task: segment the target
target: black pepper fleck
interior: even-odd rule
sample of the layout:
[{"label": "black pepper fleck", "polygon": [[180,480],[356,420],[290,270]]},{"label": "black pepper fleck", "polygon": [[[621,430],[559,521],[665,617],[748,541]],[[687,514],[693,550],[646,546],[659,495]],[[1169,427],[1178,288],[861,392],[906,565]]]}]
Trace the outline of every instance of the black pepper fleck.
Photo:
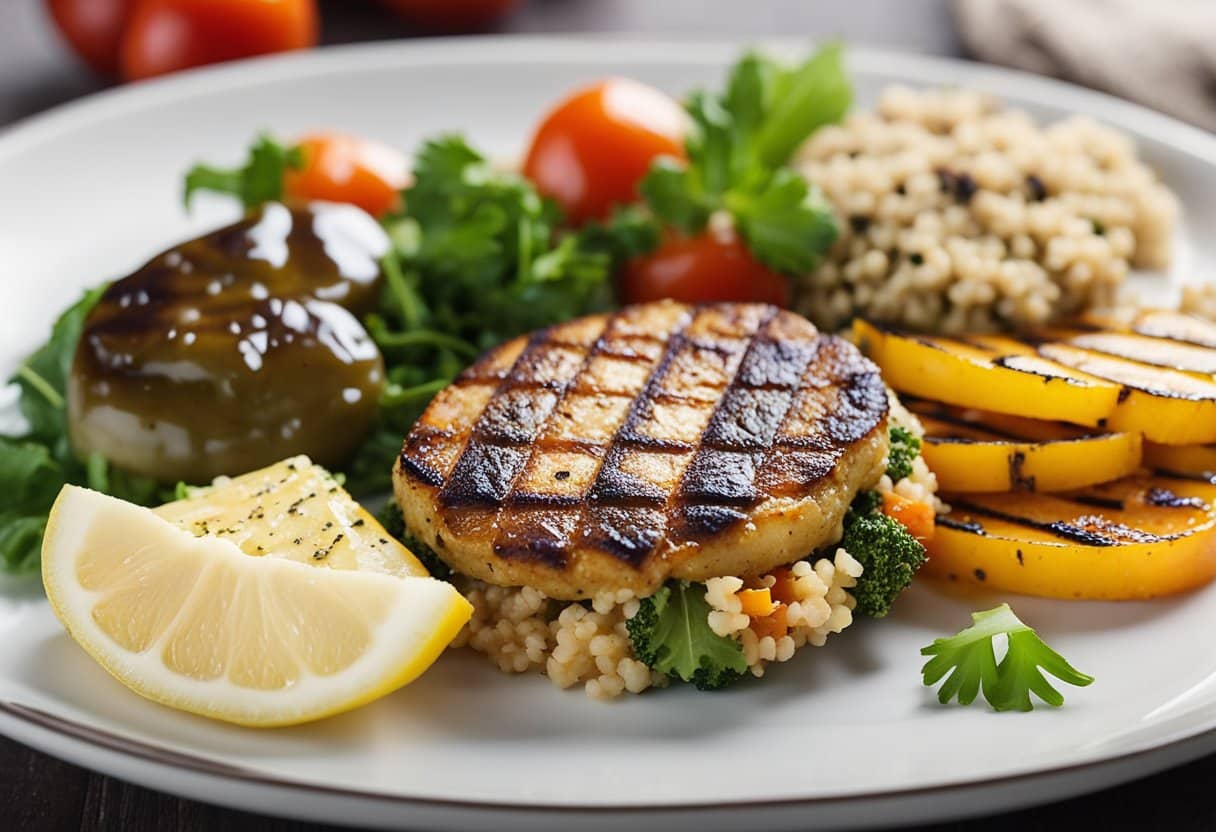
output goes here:
[{"label": "black pepper fleck", "polygon": [[1036,175],[1030,173],[1025,180],[1030,199],[1037,202],[1042,201],[1047,197],[1047,192],[1046,187],[1042,180]]}]

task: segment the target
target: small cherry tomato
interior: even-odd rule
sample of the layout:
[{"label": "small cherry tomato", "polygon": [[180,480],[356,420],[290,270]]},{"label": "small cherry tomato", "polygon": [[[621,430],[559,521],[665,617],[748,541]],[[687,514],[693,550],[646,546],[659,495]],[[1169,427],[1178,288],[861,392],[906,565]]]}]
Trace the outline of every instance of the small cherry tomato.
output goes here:
[{"label": "small cherry tomato", "polygon": [[120,55],[121,74],[125,80],[138,80],[192,67],[265,54],[311,47],[317,43],[319,26],[316,0],[137,0],[123,34]]},{"label": "small cherry tomato", "polygon": [[736,239],[721,239],[709,233],[694,237],[671,237],[655,251],[627,264],[621,279],[620,292],[623,303],[641,303],[667,298],[690,303],[727,301],[740,302],[759,302],[785,306],[789,300],[789,283],[786,277],[765,267],[750,254],[742,242]]},{"label": "small cherry tomato", "polygon": [[447,30],[460,30],[479,29],[501,20],[518,7],[522,0],[382,0],[383,4],[408,21],[429,28]]},{"label": "small cherry tomato", "polygon": [[534,136],[524,164],[524,172],[541,193],[556,200],[565,211],[568,221],[575,226],[590,219],[606,217],[614,204],[628,203],[638,199],[637,186],[656,157],[666,155],[684,158],[683,141],[688,116],[672,98],[655,89],[627,79],[610,79],[574,93],[547,115]]},{"label": "small cherry tomato", "polygon": [[302,169],[286,171],[284,190],[288,196],[306,200],[322,200],[355,204],[375,216],[382,216],[400,206],[400,191],[409,183],[408,162],[401,152],[384,144],[349,135],[332,133],[307,136],[299,142],[305,160]]},{"label": "small cherry tomato", "polygon": [[96,71],[109,75],[115,75],[118,69],[120,40],[134,0],[47,0],[47,7],[59,31],[80,57]]}]

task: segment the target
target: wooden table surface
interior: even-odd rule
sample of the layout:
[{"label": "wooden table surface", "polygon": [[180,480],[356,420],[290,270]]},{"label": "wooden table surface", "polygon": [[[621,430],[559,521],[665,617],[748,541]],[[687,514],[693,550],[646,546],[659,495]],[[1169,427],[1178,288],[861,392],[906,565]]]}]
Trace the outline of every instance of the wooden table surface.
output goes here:
[{"label": "wooden table surface", "polygon": [[[522,12],[501,27],[504,32],[552,33],[602,31],[719,35],[724,36],[772,33],[841,36],[851,41],[946,55],[960,55],[962,48],[950,22],[948,0],[590,0],[531,0]],[[0,828],[20,830],[121,830],[132,832],[172,832],[176,830],[273,830],[300,832],[325,828],[238,812],[141,788],[70,765],[0,736]],[[1151,778],[1062,803],[984,819],[930,827],[955,832],[1032,832],[1059,829],[1128,829],[1209,832],[1216,829],[1216,798],[1210,784],[1216,782],[1215,756]],[[104,84],[78,65],[57,40],[43,16],[41,0],[0,0],[0,127],[47,108],[102,88]],[[416,36],[414,32],[370,4],[356,0],[323,0],[324,41],[331,43]]]}]

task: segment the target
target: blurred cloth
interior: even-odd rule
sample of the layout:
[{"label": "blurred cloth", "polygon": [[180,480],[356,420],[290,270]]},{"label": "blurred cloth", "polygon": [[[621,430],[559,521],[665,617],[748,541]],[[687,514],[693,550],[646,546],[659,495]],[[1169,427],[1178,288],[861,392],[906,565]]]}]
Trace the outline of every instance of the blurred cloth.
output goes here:
[{"label": "blurred cloth", "polygon": [[979,59],[1070,80],[1132,100],[1216,131],[1216,0],[953,0],[958,30],[969,52]]}]

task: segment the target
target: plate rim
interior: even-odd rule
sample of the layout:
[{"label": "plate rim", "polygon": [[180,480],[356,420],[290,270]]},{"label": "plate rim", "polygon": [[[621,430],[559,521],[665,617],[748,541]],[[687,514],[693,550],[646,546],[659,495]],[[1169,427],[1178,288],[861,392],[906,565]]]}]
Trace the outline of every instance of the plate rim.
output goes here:
[{"label": "plate rim", "polygon": [[[867,801],[913,799],[995,787],[1014,786],[1067,775],[1080,775],[1093,770],[1150,760],[1150,765],[1131,779],[1190,762],[1216,750],[1216,727],[1192,733],[1182,732],[1166,742],[1085,761],[984,778],[937,785],[867,791],[849,795],[732,800],[619,804],[518,802],[429,797],[295,780],[194,754],[163,747],[5,699],[0,699],[0,728],[10,719],[30,726],[38,737],[55,737],[158,767],[249,785],[357,800],[370,800],[401,806],[459,810],[632,815],[639,813],[723,811],[843,806]],[[1152,766],[1153,758],[1187,745],[1181,759],[1164,762],[1158,767]],[[1097,790],[1115,783],[1095,784]]]},{"label": "plate rim", "polygon": [[[170,77],[109,89],[60,105],[0,129],[0,166],[29,148],[129,110],[155,106],[162,101],[268,83],[360,70],[418,66],[601,61],[604,48],[625,49],[614,56],[623,63],[638,59],[671,64],[716,60],[751,43],[786,50],[805,46],[814,39],[756,34],[728,37],[609,33],[559,35],[489,35],[340,45],[304,52],[262,57],[183,72]],[[1015,773],[927,786],[865,791],[847,795],[710,802],[660,802],[645,804],[568,804],[464,800],[341,787],[288,779],[159,746],[0,698],[0,729],[11,723],[26,726],[30,736],[19,739],[56,756],[66,752],[49,750],[61,740],[71,748],[83,746],[164,769],[223,779],[230,782],[432,809],[611,814],[823,807],[855,804],[869,800],[908,799],[1020,784],[1148,760],[1146,767],[1126,780],[1189,761],[1216,750],[1216,715],[1121,753]],[[848,48],[849,61],[857,69],[910,75],[908,84],[947,83],[965,68],[969,87],[1077,111],[1160,142],[1216,168],[1216,135],[1144,106],[1060,80],[972,61],[851,43]],[[1165,762],[1156,759],[1186,746],[1181,759]],[[1093,785],[1096,789],[1122,780],[1112,780]]]}]

